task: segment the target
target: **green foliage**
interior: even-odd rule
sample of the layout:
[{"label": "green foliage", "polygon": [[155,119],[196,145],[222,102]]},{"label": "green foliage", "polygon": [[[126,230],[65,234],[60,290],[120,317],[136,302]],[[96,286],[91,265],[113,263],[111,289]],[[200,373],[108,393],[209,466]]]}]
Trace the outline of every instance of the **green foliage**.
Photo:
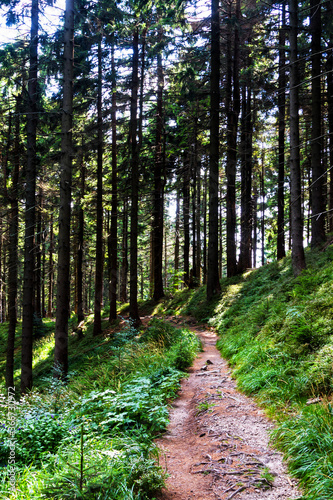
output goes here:
[{"label": "green foliage", "polygon": [[[38,464],[43,458],[46,453],[53,453],[57,450],[59,443],[64,435],[68,430],[70,423],[59,415],[55,415],[49,412],[42,412],[36,409],[24,416],[22,415],[16,420],[17,430],[16,434],[15,459],[17,464],[22,465]],[[7,459],[9,454],[9,446],[6,423],[1,425],[0,432],[0,442],[2,443],[0,454],[0,463],[3,467],[7,463]]]},{"label": "green foliage", "polygon": [[333,495],[332,464],[333,458],[332,429],[332,408],[330,402],[305,405],[308,399],[331,398],[333,387],[333,369],[332,360],[333,346],[332,315],[333,305],[333,281],[332,246],[324,252],[312,252],[307,255],[307,269],[298,277],[294,279],[289,258],[244,274],[225,287],[212,324],[216,325],[220,338],[217,344],[223,355],[229,359],[239,386],[245,392],[254,395],[279,422],[274,435],[274,440],[287,457],[293,474],[300,480],[305,492],[304,499],[329,500]]},{"label": "green foliage", "polygon": [[304,498],[308,500],[330,500],[333,496],[333,448],[332,444],[333,426],[333,412],[332,405],[326,401],[321,405],[311,405],[302,409],[296,418],[288,419],[280,425],[273,435],[274,441],[277,445],[285,454],[288,460],[290,470],[300,479],[300,485],[304,488],[306,493]]},{"label": "green foliage", "polygon": [[[154,319],[146,331],[141,334],[128,323],[123,330],[111,336],[96,340],[92,337],[89,326],[85,338],[80,342],[72,340],[72,365],[76,370],[71,372],[67,383],[49,376],[39,377],[39,387],[21,400],[16,409],[16,448],[17,486],[15,494],[11,493],[5,472],[9,454],[9,438],[6,407],[1,408],[0,447],[0,470],[4,477],[3,491],[7,498],[26,499],[48,498],[61,499],[86,499],[145,500],[153,497],[164,484],[165,474],[159,465],[158,450],[153,443],[153,438],[165,429],[168,422],[168,402],[177,395],[184,369],[192,362],[200,346],[197,337],[190,331],[172,327],[168,323]],[[39,341],[43,347],[38,351],[38,358],[42,363],[49,356],[50,348],[47,337]]]},{"label": "green foliage", "polygon": [[[212,301],[208,303],[206,299],[206,286],[192,289],[188,288],[182,289],[184,290],[174,292],[171,296],[164,299],[155,309],[154,313],[160,315],[164,314],[169,315],[182,315],[194,317],[197,321],[202,322],[208,321],[214,314],[215,308],[219,302],[219,297],[217,297]],[[227,280],[222,280],[222,286],[227,284]]]},{"label": "green foliage", "polygon": [[211,408],[215,406],[215,404],[213,403],[211,403],[207,400],[205,400],[197,405],[197,408],[196,415],[198,415],[205,412]]},{"label": "green foliage", "polygon": [[196,336],[189,330],[184,330],[183,328],[182,332],[183,332],[182,336],[178,342],[174,345],[170,352],[173,365],[176,369],[180,370],[184,370],[191,365],[195,358],[197,353],[201,346],[200,342]]},{"label": "green foliage", "polygon": [[[165,474],[158,464],[158,453],[156,447],[149,441],[139,441],[132,438],[119,438],[112,441],[95,437],[84,440],[83,450],[77,445],[64,448],[54,460],[44,474],[44,483],[43,494],[54,499],[76,498],[81,499],[111,498],[115,500],[133,499],[145,499],[149,498],[164,485]],[[83,481],[81,481],[81,461],[82,451],[83,451]]]}]

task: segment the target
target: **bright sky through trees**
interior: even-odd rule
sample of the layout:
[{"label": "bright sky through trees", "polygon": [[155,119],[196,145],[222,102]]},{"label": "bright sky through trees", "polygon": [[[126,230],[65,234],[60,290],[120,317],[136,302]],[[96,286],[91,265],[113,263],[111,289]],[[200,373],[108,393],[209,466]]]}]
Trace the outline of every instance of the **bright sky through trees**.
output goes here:
[{"label": "bright sky through trees", "polygon": [[[30,29],[30,6],[27,7],[27,3],[20,2],[14,10],[14,12],[17,17],[17,24],[13,25],[9,25],[6,21],[6,14],[9,8],[3,7],[0,11],[0,44],[11,43],[19,39],[25,39],[29,37]],[[43,6],[40,13],[40,22],[41,32],[43,33],[53,34],[62,22],[61,20],[64,14],[65,2],[64,0],[58,0],[56,4],[52,6],[48,5]]]}]

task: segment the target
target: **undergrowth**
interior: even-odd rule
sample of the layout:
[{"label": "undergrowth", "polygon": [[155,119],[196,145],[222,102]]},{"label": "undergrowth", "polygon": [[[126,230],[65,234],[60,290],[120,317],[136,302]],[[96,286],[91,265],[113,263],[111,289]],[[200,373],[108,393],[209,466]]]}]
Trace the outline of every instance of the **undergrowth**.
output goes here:
[{"label": "undergrowth", "polygon": [[[159,451],[152,440],[167,427],[168,419],[168,402],[177,395],[181,378],[186,376],[183,370],[191,364],[200,346],[197,337],[187,329],[176,329],[155,318],[143,334],[129,325],[116,334],[95,340],[89,332],[71,355],[72,372],[68,383],[53,379],[51,374],[37,377],[37,388],[18,402],[15,409],[16,429],[15,440],[16,491],[11,493],[7,468],[10,451],[10,430],[5,397],[1,401],[0,444],[0,471],[2,476],[1,499],[86,499],[139,500],[152,499],[164,484],[165,472],[159,464]],[[44,345],[45,359],[39,359],[44,368],[48,367],[50,346]],[[48,342],[52,344],[52,335]]]},{"label": "undergrowth", "polygon": [[303,500],[328,500],[333,498],[333,415],[331,403],[333,384],[333,262],[333,250],[330,246],[325,252],[312,252],[307,254],[307,268],[297,279],[293,276],[289,258],[244,274],[225,287],[211,323],[216,327],[219,337],[218,346],[224,357],[228,358],[240,389],[255,396],[277,422],[277,428],[272,437],[273,442],[286,454],[292,474],[299,479],[304,492]]}]

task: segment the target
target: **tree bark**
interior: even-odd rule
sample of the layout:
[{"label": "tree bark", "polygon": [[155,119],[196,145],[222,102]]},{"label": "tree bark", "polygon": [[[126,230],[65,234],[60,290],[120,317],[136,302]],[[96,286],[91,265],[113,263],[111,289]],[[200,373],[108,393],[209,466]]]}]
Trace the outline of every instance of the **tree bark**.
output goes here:
[{"label": "tree bark", "polygon": [[238,119],[240,108],[239,77],[239,30],[240,8],[240,0],[236,0],[236,23],[234,29],[234,42],[233,46],[234,56],[232,60],[232,49],[231,22],[232,14],[230,2],[228,33],[227,36],[227,65],[226,102],[227,124],[227,161],[226,166],[227,188],[226,202],[227,206],[227,276],[230,277],[237,274],[236,250],[236,174],[237,152],[237,141]]},{"label": "tree bark", "polygon": [[141,57],[140,80],[140,89],[139,112],[138,135],[138,146],[139,150],[141,149],[143,136],[142,126],[143,124],[143,115],[144,93],[144,84],[145,70],[146,40],[147,28],[145,28],[142,33],[141,46]]},{"label": "tree bark", "polygon": [[116,74],[114,52],[114,42],[112,48],[111,64],[112,68],[112,109],[111,113],[112,131],[112,188],[111,211],[111,226],[109,240],[110,272],[110,289],[109,293],[110,301],[110,306],[109,321],[111,322],[117,318],[117,274],[118,270],[117,253],[117,226],[118,220],[117,216],[118,208],[118,199],[117,184],[118,180],[117,161],[117,131],[116,112],[117,108],[116,85]]},{"label": "tree bark", "polygon": [[42,189],[40,186],[37,198],[38,201],[36,217],[37,221],[36,228],[36,243],[35,247],[36,261],[36,267],[35,278],[36,288],[35,311],[35,317],[41,319],[42,317],[42,273],[41,275],[42,267],[42,260],[41,262],[42,252],[41,246],[42,242],[42,204],[43,196]]},{"label": "tree bark", "polygon": [[14,155],[14,168],[11,191],[9,197],[10,201],[9,222],[9,234],[8,287],[8,318],[9,322],[8,329],[7,351],[6,366],[6,387],[14,387],[14,360],[15,334],[17,322],[17,299],[18,277],[18,221],[19,217],[18,202],[18,192],[20,161],[20,108],[21,96],[18,96],[16,102],[15,136]]},{"label": "tree bark", "polygon": [[54,375],[57,377],[66,377],[68,372],[68,322],[70,310],[70,239],[71,205],[72,165],[72,133],[73,111],[73,77],[74,55],[74,0],[66,0],[64,42],[64,69],[63,92],[63,101],[61,147],[61,163],[59,223],[58,250],[57,302],[55,334],[55,351],[54,356],[55,368]]},{"label": "tree bark", "polygon": [[201,223],[200,225],[201,219],[201,180],[200,173],[201,167],[199,158],[197,156],[196,165],[196,174],[197,183],[196,190],[197,194],[196,203],[196,246],[197,244],[196,253],[196,284],[200,286],[201,278]]},{"label": "tree bark", "polygon": [[[157,55],[157,101],[156,124],[156,151],[155,156],[154,179],[153,212],[153,225],[152,229],[153,237],[153,297],[154,301],[158,301],[164,296],[162,272],[163,266],[163,229],[164,199],[163,164],[163,96],[164,80],[161,50]],[[163,34],[162,27],[158,27],[158,43],[161,43]]]},{"label": "tree bark", "polygon": [[78,324],[80,324],[84,319],[83,292],[83,283],[84,279],[83,268],[84,244],[84,212],[82,202],[84,198],[85,192],[85,177],[86,171],[83,154],[83,144],[82,149],[80,161],[80,178],[81,176],[80,185],[80,198],[78,216],[78,237],[77,260],[77,314]]},{"label": "tree bark", "polygon": [[50,238],[49,257],[49,261],[48,265],[49,269],[48,271],[49,277],[48,300],[48,310],[47,315],[50,319],[53,315],[53,301],[54,279],[54,268],[53,257],[54,243],[53,220],[53,213],[51,213],[50,224]]},{"label": "tree bark", "polygon": [[124,303],[128,302],[127,301],[127,286],[128,262],[128,201],[125,197],[123,205],[123,212],[122,235],[121,263],[120,278],[120,301]]},{"label": "tree bark", "polygon": [[326,183],[325,168],[322,156],[321,119],[322,115],[321,110],[322,103],[321,94],[321,4],[316,0],[310,0],[310,5],[311,9],[310,14],[311,46],[312,78],[312,127],[311,150],[312,186],[312,210],[311,227],[312,231],[311,246],[316,247],[322,244],[326,238],[325,231],[326,211]]},{"label": "tree bark", "polygon": [[[252,203],[251,199],[252,187],[252,104],[252,95],[250,79],[248,77],[247,86],[244,82],[242,109],[242,147],[241,170],[241,229],[240,252],[238,267],[238,273],[244,273],[246,269],[251,268],[251,255],[252,233]],[[249,60],[248,67],[251,64]]]},{"label": "tree bark", "polygon": [[203,284],[207,284],[207,186],[208,182],[207,178],[208,174],[208,169],[206,165],[205,169],[204,182],[203,205]]},{"label": "tree bark", "polygon": [[261,206],[261,265],[263,266],[265,263],[265,202],[266,195],[265,190],[265,153],[262,149],[261,158],[261,163],[260,186],[260,196],[262,201]]},{"label": "tree bark", "polygon": [[22,343],[21,358],[21,392],[22,394],[31,389],[33,380],[32,375],[33,329],[34,299],[34,244],[35,222],[35,213],[36,167],[37,157],[36,152],[37,140],[36,142],[38,116],[37,115],[37,92],[38,62],[38,19],[39,9],[38,0],[32,0],[31,9],[31,19],[30,62],[28,88],[27,139],[26,187],[25,234],[24,257],[23,300]]},{"label": "tree bark", "polygon": [[4,218],[0,217],[0,323],[2,323],[6,320],[4,318],[3,297],[4,292],[3,288],[3,284],[4,282],[3,275],[2,259],[3,251],[3,219]]},{"label": "tree bark", "polygon": [[298,4],[297,0],[289,0],[290,22],[289,38],[290,44],[290,171],[291,221],[292,259],[293,272],[295,276],[299,275],[301,271],[305,268],[305,259],[303,243],[303,222],[301,202],[301,186],[300,163],[299,115],[299,95],[298,52],[297,36],[298,32]]},{"label": "tree bark", "polygon": [[179,264],[180,232],[180,193],[178,188],[177,187],[176,203],[175,226],[175,244],[174,263],[175,283],[174,287],[176,291],[179,289]]},{"label": "tree bark", "polygon": [[278,134],[278,184],[277,203],[278,207],[277,224],[277,260],[284,258],[286,254],[285,249],[284,208],[285,204],[284,195],[285,170],[284,166],[285,162],[285,122],[286,100],[286,52],[285,48],[286,40],[285,29],[286,31],[285,20],[285,3],[282,3],[282,10],[281,25],[279,31],[279,68],[278,91],[278,125],[279,129]]},{"label": "tree bark", "polygon": [[252,246],[253,250],[252,255],[252,267],[256,269],[257,263],[257,258],[258,236],[257,232],[258,218],[257,208],[258,202],[258,190],[256,182],[254,183],[253,196],[253,202],[252,200],[253,208],[253,233]]},{"label": "tree bark", "polygon": [[183,258],[184,260],[184,282],[186,287],[190,287],[190,274],[189,261],[190,239],[190,224],[189,220],[190,208],[190,166],[189,159],[188,155],[184,155],[183,176],[183,214],[184,236]]},{"label": "tree bark", "polygon": [[197,258],[196,254],[197,252],[196,235],[197,237],[196,228],[197,218],[196,214],[197,190],[197,116],[195,116],[194,123],[194,129],[193,138],[194,144],[192,147],[193,149],[191,155],[191,170],[192,190],[191,194],[192,216],[192,270],[190,282],[190,288],[197,286]]},{"label": "tree bark", "polygon": [[95,280],[94,320],[93,331],[94,337],[102,332],[101,316],[103,301],[103,128],[102,105],[102,45],[101,34],[98,41],[98,79],[97,102],[97,132],[98,136],[97,155],[97,193],[96,216],[96,249]]},{"label": "tree bark", "polygon": [[219,204],[218,195],[219,191],[218,187],[219,175],[219,121],[220,99],[219,84],[220,86],[220,34],[219,11],[219,0],[212,0],[211,7],[211,55],[210,96],[210,149],[209,172],[209,231],[208,254],[207,293],[207,301],[211,300],[221,290],[219,278],[218,255],[218,208]]},{"label": "tree bark", "polygon": [[[329,158],[330,180],[329,211],[330,209],[329,224],[329,231],[332,232],[333,230],[333,44],[331,44],[328,54],[327,61],[327,83],[328,105],[328,123],[329,133],[328,142]],[[332,15],[332,7],[328,12],[328,14]]]},{"label": "tree bark", "polygon": [[131,217],[130,240],[130,308],[129,315],[135,328],[141,324],[138,308],[137,296],[138,292],[138,218],[139,178],[139,165],[137,141],[137,121],[138,93],[138,41],[139,37],[138,28],[136,26],[133,37],[132,81],[130,119],[130,134],[131,156]]}]

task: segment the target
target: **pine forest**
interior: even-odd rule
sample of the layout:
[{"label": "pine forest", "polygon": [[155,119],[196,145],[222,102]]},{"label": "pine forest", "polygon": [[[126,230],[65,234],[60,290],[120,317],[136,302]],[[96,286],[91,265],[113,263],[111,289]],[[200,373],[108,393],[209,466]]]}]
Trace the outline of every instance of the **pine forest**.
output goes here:
[{"label": "pine forest", "polygon": [[[16,387],[16,397],[27,397],[42,386],[41,373],[50,375],[54,406],[64,404],[67,384],[79,364],[69,350],[70,340],[91,349],[126,317],[126,331],[113,346],[117,366],[126,339],[134,342],[143,322],[143,303],[156,307],[180,293],[199,294],[206,310],[211,312],[226,289],[250,271],[290,260],[290,281],[301,279],[308,272],[307,252],[326,250],[332,242],[333,218],[333,0],[101,0],[2,0],[0,26],[0,291],[1,382],[3,392]],[[109,496],[97,496],[82,469],[76,491],[62,497],[62,487],[44,496],[30,497],[28,490],[11,498],[75,498],[146,499],[155,494],[133,485],[132,496],[114,488]],[[191,364],[200,346],[189,331],[174,344],[188,351],[171,354],[178,360],[174,368],[161,368],[156,376],[169,381],[168,397],[177,392],[176,370]],[[51,335],[49,365],[38,367],[39,346]],[[122,385],[125,397],[134,383],[137,393],[148,391],[143,378]],[[77,452],[81,457],[86,423],[81,423]],[[160,328],[157,318],[147,342]],[[116,429],[125,425],[117,412]],[[163,415],[153,431],[164,427]],[[43,489],[52,488],[45,478]],[[191,357],[180,367],[182,357]]]}]

